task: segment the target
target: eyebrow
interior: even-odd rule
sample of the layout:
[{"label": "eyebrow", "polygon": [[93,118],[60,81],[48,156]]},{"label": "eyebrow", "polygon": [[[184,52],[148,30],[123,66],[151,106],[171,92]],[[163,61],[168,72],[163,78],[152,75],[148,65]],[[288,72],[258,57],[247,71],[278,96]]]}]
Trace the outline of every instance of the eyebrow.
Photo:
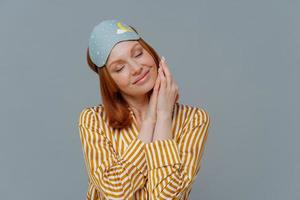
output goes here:
[{"label": "eyebrow", "polygon": [[[137,43],[134,45],[133,46],[130,51],[132,52],[134,48],[138,45],[140,44],[138,43]],[[110,62],[112,63],[108,65],[111,66],[114,64],[114,63],[119,61],[119,59],[116,60],[112,62]]]}]

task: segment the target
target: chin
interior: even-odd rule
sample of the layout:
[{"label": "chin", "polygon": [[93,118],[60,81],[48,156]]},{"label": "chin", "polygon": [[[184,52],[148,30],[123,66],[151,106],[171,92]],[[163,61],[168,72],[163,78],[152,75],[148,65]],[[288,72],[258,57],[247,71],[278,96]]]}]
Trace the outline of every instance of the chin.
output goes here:
[{"label": "chin", "polygon": [[153,88],[155,84],[155,80],[152,79],[148,80],[148,82],[143,84],[144,85],[135,86],[133,91],[132,89],[131,92],[130,92],[132,96],[138,96],[147,94],[152,88],[153,90]]},{"label": "chin", "polygon": [[145,85],[139,86],[138,90],[137,88],[137,94],[138,92],[141,96],[141,94],[145,94],[149,92],[154,86],[154,84],[150,79],[149,82],[144,84]]}]

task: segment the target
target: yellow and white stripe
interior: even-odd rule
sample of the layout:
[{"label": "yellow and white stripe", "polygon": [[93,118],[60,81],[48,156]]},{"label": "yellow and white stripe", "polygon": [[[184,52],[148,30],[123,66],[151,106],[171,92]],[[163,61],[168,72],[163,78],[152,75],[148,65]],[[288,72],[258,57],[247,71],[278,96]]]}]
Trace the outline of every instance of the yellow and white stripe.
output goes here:
[{"label": "yellow and white stripe", "polygon": [[[135,199],[139,200],[154,199],[188,199],[194,181],[199,171],[209,128],[210,120],[208,113],[205,109],[176,103],[173,114],[172,127],[173,139],[163,140],[159,140],[149,143],[144,143],[138,139],[138,131],[135,123],[134,123],[128,128],[117,131],[108,125],[107,116],[102,105],[85,108],[80,112],[78,123],[81,143],[88,176],[88,180],[87,200],[118,199]],[[135,122],[135,117],[131,110],[131,114]]]}]

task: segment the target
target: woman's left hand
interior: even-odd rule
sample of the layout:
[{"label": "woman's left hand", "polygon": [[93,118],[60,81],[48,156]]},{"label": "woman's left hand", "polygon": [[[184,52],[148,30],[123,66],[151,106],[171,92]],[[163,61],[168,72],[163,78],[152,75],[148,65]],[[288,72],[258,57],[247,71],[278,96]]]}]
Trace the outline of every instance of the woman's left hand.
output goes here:
[{"label": "woman's left hand", "polygon": [[159,64],[160,66],[158,72],[158,76],[160,76],[160,85],[157,102],[157,116],[160,117],[172,117],[172,114],[175,102],[179,99],[179,90],[177,85],[175,82],[167,64],[164,58],[163,56]]}]

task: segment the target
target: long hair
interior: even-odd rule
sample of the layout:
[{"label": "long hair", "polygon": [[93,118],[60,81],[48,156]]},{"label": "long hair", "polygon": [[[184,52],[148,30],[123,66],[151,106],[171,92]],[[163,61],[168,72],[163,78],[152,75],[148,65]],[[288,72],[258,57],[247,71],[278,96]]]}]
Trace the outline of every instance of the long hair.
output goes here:
[{"label": "long hair", "polygon": [[[130,111],[128,108],[129,106],[125,99],[122,96],[120,90],[110,75],[107,69],[106,64],[99,68],[92,61],[89,54],[89,49],[87,49],[87,61],[89,68],[93,70],[94,72],[98,74],[99,78],[100,87],[100,91],[103,103],[103,106],[108,118],[108,121],[111,127],[119,129],[121,128],[125,128],[131,125],[132,119],[130,116]],[[159,66],[159,57],[157,53],[147,42],[140,38],[138,41],[141,45],[153,58],[157,66]],[[146,95],[147,95],[149,99],[153,91],[152,88]],[[136,32],[137,32],[132,26],[130,27]]]}]

